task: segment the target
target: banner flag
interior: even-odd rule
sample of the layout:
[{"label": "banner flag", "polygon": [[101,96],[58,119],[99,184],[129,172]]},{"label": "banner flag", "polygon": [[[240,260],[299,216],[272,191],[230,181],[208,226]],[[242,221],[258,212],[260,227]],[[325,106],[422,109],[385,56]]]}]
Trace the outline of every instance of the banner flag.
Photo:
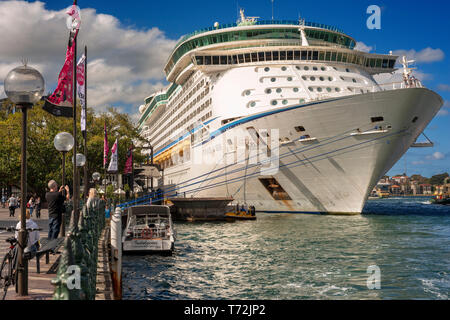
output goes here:
[{"label": "banner flag", "polygon": [[127,160],[125,165],[124,174],[131,174],[133,171],[133,146],[131,146],[128,151],[127,154]]},{"label": "banner flag", "polygon": [[85,133],[86,129],[86,116],[85,83],[85,69],[86,57],[83,53],[83,55],[80,59],[77,65],[77,91],[81,106],[81,116],[80,121],[81,131]]},{"label": "banner flag", "polygon": [[43,109],[55,116],[73,118],[73,67],[75,51],[75,44],[78,31],[77,29],[76,31],[71,33],[66,54],[66,59],[58,78],[58,84],[56,89],[50,97],[46,99]]},{"label": "banner flag", "polygon": [[106,122],[104,124],[104,152],[103,163],[103,167],[106,168],[106,165],[108,161],[109,148],[108,141],[107,133]]},{"label": "banner flag", "polygon": [[118,140],[117,138],[111,150],[111,160],[108,168],[108,172],[113,173],[119,172],[118,171]]}]

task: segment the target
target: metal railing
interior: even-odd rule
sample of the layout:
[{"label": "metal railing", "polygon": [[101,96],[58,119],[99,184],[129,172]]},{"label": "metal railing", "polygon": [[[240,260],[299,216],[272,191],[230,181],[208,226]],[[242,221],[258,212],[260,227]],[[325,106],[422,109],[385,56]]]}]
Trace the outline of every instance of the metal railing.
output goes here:
[{"label": "metal railing", "polygon": [[[79,215],[71,214],[70,231],[65,239],[63,252],[61,255],[56,279],[51,281],[55,288],[53,300],[95,300],[98,256],[98,245],[101,234],[106,225],[105,214],[105,202],[94,198],[88,205],[84,205]],[[75,279],[78,275],[79,279]],[[76,285],[79,281],[79,286]]]}]

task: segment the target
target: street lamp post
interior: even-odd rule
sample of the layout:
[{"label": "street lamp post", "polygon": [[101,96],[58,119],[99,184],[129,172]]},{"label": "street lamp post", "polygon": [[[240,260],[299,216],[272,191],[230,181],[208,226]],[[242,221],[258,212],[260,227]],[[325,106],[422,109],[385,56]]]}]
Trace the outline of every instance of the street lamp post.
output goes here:
[{"label": "street lamp post", "polygon": [[101,178],[101,174],[97,172],[94,172],[92,176],[94,183],[95,181],[95,186],[97,187],[98,180],[99,182]]},{"label": "street lamp post", "polygon": [[[76,172],[76,178],[77,184],[73,187],[79,188],[79,172],[78,168],[79,168],[83,167],[86,163],[86,158],[83,154],[77,153],[75,159],[76,157],[76,162],[74,162],[74,158],[72,158],[72,162],[74,163],[74,169]],[[79,210],[74,211],[74,219],[75,225],[78,225],[79,217]],[[75,207],[75,203],[77,208],[80,206],[78,206],[79,202],[79,198],[74,196],[74,209]]]},{"label": "street lamp post", "polygon": [[[57,134],[54,139],[54,145],[56,149],[57,150],[62,153],[62,173],[61,186],[65,187],[65,168],[66,156],[67,152],[71,151],[74,145],[74,140],[73,136],[69,133],[65,132],[60,132],[62,133]],[[65,214],[62,215],[61,226],[61,236],[65,238]]]},{"label": "street lamp post", "polygon": [[19,108],[22,110],[21,156],[21,227],[19,233],[18,263],[17,267],[18,275],[17,283],[18,295],[23,296],[28,295],[28,264],[26,259],[24,259],[24,250],[27,245],[26,214],[27,192],[27,160],[26,156],[27,146],[27,113],[30,108],[41,99],[45,89],[45,83],[41,74],[35,69],[28,66],[25,62],[24,65],[16,68],[9,72],[4,81],[4,90],[9,99]]}]

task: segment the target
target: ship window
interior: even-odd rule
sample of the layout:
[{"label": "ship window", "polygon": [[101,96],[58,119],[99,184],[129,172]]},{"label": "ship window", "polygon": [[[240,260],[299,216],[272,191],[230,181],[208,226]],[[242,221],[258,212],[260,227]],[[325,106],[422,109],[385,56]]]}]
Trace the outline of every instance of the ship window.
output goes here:
[{"label": "ship window", "polygon": [[298,92],[299,90],[299,88],[293,88],[294,93],[295,92]]},{"label": "ship window", "polygon": [[319,81],[324,81],[326,79],[323,77],[318,78],[321,80]]},{"label": "ship window", "polygon": [[205,65],[211,65],[211,56],[206,56],[204,57],[205,59],[204,61]]},{"label": "ship window", "polygon": [[284,65],[281,69],[282,71],[286,71],[287,69]]},{"label": "ship window", "polygon": [[245,90],[245,95],[249,96],[251,93],[250,89],[249,91],[248,89],[246,92]]},{"label": "ship window", "polygon": [[384,117],[372,117],[371,120],[372,123],[381,122],[385,121],[384,120]]},{"label": "ship window", "polygon": [[272,93],[272,90],[270,88],[265,90],[266,94],[268,94]]},{"label": "ship window", "polygon": [[227,65],[227,56],[220,56],[220,64],[223,65]]},{"label": "ship window", "polygon": [[396,60],[389,60],[389,68],[392,68],[390,69],[394,68]]},{"label": "ship window", "polygon": [[318,60],[318,51],[313,51],[312,54],[312,60]]},{"label": "ship window", "polygon": [[329,92],[331,92],[333,90],[329,87],[328,87],[325,89]]},{"label": "ship window", "polygon": [[293,51],[287,51],[287,60],[293,60]]},{"label": "ship window", "polygon": [[203,65],[204,61],[204,57],[202,56],[198,56],[196,57],[197,65]]},{"label": "ship window", "polygon": [[244,57],[245,57],[245,61],[246,63],[250,63],[251,61],[251,59],[250,54],[245,54]]},{"label": "ship window", "polygon": [[315,81],[317,79],[313,76],[311,77],[310,78],[311,81]]},{"label": "ship window", "polygon": [[[302,126],[299,126],[295,127],[295,130],[298,132],[305,132],[306,131],[304,127]],[[304,102],[304,99],[300,99],[303,100]]]},{"label": "ship window", "polygon": [[243,54],[239,54],[238,56],[239,64],[244,63],[244,58]]},{"label": "ship window", "polygon": [[271,70],[269,69],[271,68],[268,67],[264,68],[265,73],[266,72],[269,72]]},{"label": "ship window", "polygon": [[219,56],[213,56],[213,63],[214,65],[218,65],[219,63]]},{"label": "ship window", "polygon": [[355,84],[357,81],[357,80],[353,78],[352,80]]},{"label": "ship window", "polygon": [[347,87],[348,90],[352,92],[353,92],[353,88],[351,87]]},{"label": "ship window", "polygon": [[256,105],[256,102],[252,101],[254,102],[251,102],[250,106],[253,107],[257,106]]},{"label": "ship window", "polygon": [[329,82],[330,81],[333,81],[333,78],[332,77],[328,77]]},{"label": "ship window", "polygon": [[335,90],[336,92],[340,92],[342,90],[340,88],[336,87]]},{"label": "ship window", "polygon": [[301,51],[301,60],[307,60],[307,51]]},{"label": "ship window", "polygon": [[315,71],[318,71],[318,68],[317,67],[313,67],[314,72]]},{"label": "ship window", "polygon": [[273,106],[277,105],[278,101],[277,103],[277,100],[272,100],[271,103]]},{"label": "ship window", "polygon": [[264,52],[259,52],[258,54],[258,58],[259,62],[261,62],[265,61]]},{"label": "ship window", "polygon": [[281,51],[280,54],[280,60],[286,60],[286,51]]},{"label": "ship window", "polygon": [[276,91],[277,93],[281,93],[282,91],[281,87],[280,89],[279,87]]},{"label": "ship window", "polygon": [[292,81],[294,79],[292,77],[288,77],[287,80],[288,81]]},{"label": "ship window", "polygon": [[322,88],[320,87],[318,87],[317,90],[318,92],[322,92]]},{"label": "ship window", "polygon": [[300,99],[299,102],[300,103],[302,104],[305,103],[305,99]]},{"label": "ship window", "polygon": [[282,104],[283,102],[283,106],[284,105],[288,104],[288,100],[283,100]]},{"label": "ship window", "polygon": [[257,53],[251,53],[251,56],[252,62],[258,62],[258,57]]},{"label": "ship window", "polygon": [[330,61],[331,59],[331,52],[327,51],[325,55],[325,59],[326,61]]},{"label": "ship window", "polygon": [[278,61],[279,59],[279,52],[275,51],[273,52],[272,53],[272,57],[273,61]]},{"label": "ship window", "polygon": [[300,60],[300,55],[301,55],[300,51],[294,51],[294,60]]},{"label": "ship window", "polygon": [[272,61],[272,53],[270,52],[265,52],[265,57],[266,59],[264,60],[268,61]]},{"label": "ship window", "polygon": [[314,90],[314,88],[312,87],[307,88],[309,89],[309,91],[313,92]]},{"label": "ship window", "polygon": [[308,65],[307,67],[306,65],[304,68],[305,71],[308,71],[309,69]]},{"label": "ship window", "polygon": [[270,80],[271,82],[275,82],[276,80],[276,78],[271,78]]}]

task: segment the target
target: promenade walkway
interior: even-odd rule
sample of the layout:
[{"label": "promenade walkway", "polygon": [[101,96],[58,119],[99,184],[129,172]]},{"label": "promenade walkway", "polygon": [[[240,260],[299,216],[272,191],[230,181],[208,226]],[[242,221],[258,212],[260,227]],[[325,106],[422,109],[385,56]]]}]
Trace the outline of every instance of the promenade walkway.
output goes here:
[{"label": "promenade walkway", "polygon": [[[45,256],[41,258],[40,265],[41,273],[37,275],[36,268],[36,259],[29,260],[28,271],[28,291],[29,295],[25,297],[21,297],[16,294],[14,287],[10,287],[5,300],[51,300],[54,292],[54,288],[50,281],[56,277],[56,271],[50,270],[60,255],[61,254],[50,255],[50,264],[45,264]],[[0,207],[0,227],[15,227],[19,220],[20,214],[20,209],[16,209],[15,218],[9,218],[9,210]],[[48,233],[48,214],[47,210],[41,210],[41,219],[37,219],[33,216],[33,220],[44,230],[40,233],[41,238],[47,237]],[[4,240],[14,235],[12,233],[0,231],[0,260],[6,254],[9,244]]]}]

